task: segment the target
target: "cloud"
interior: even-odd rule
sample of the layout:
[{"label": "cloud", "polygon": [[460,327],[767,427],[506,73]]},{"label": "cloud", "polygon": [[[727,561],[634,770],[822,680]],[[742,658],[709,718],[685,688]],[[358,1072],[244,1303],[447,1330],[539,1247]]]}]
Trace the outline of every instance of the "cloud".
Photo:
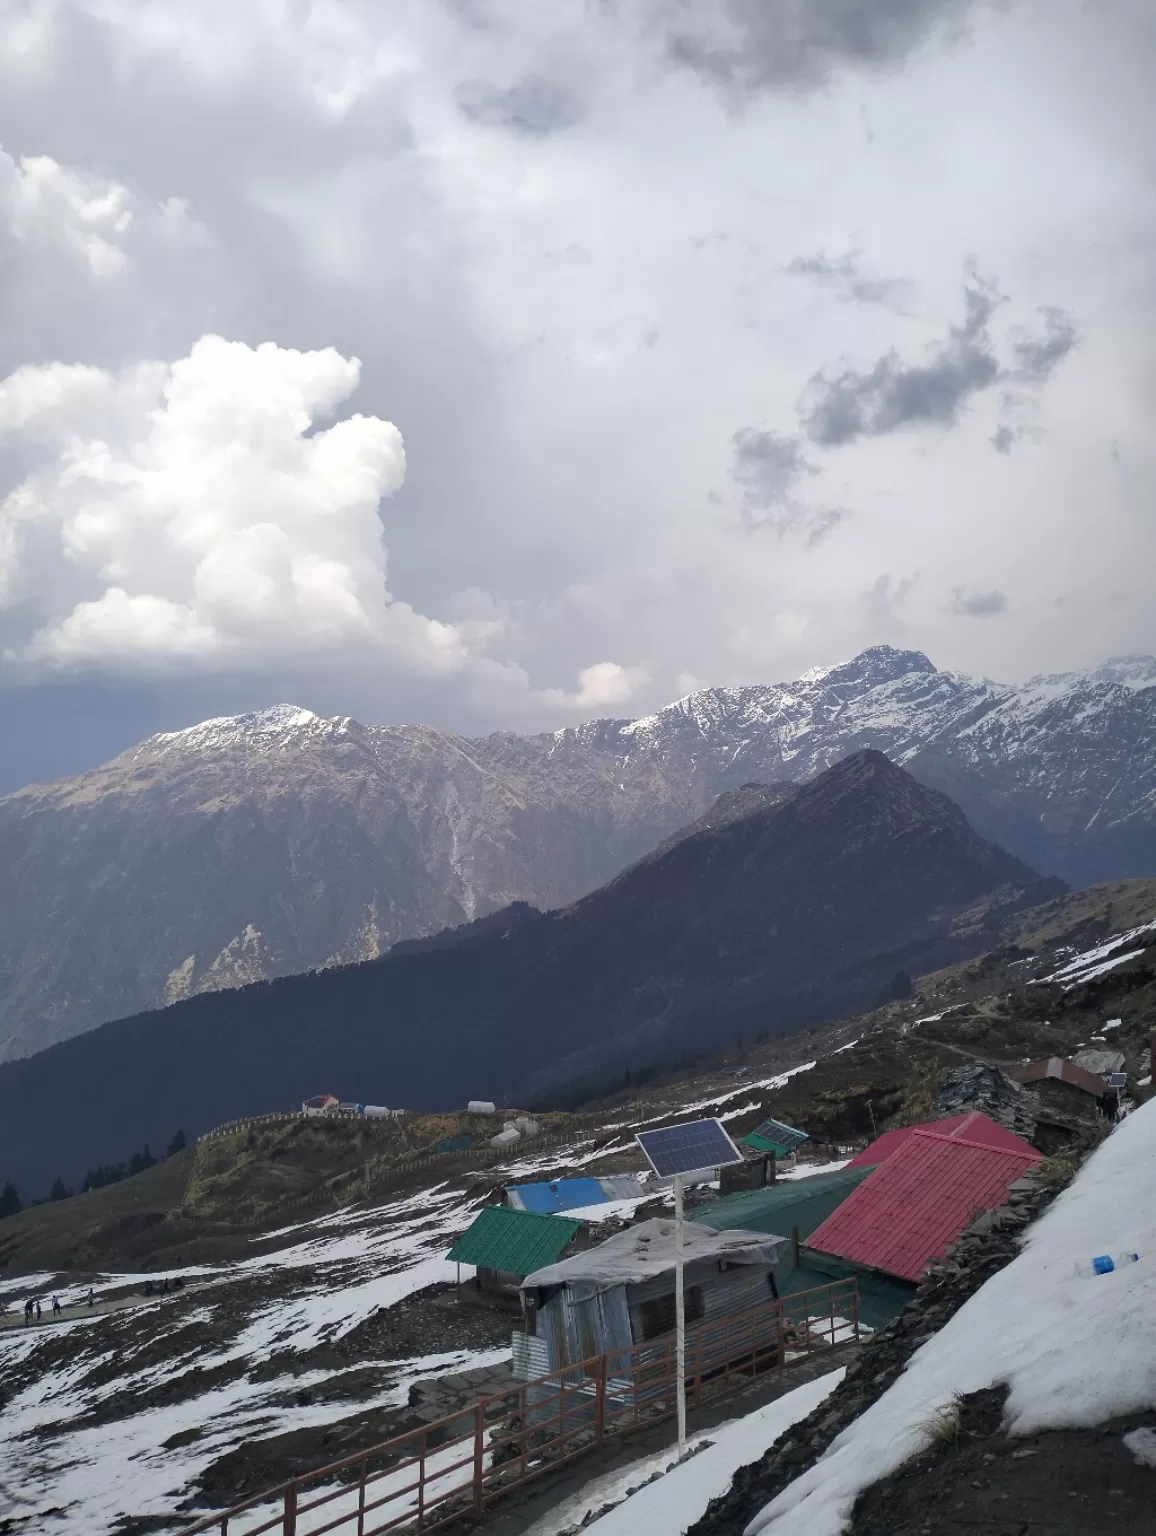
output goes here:
[{"label": "cloud", "polygon": [[571,91],[549,78],[532,74],[503,89],[480,81],[468,81],[458,88],[457,99],[462,111],[472,121],[489,126],[504,128],[526,136],[540,138],[574,125],[582,116],[580,103]]},{"label": "cloud", "polygon": [[[836,374],[823,370],[811,377],[801,403],[801,422],[810,440],[824,446],[841,446],[864,436],[879,437],[905,428],[932,425],[950,428],[958,422],[972,398],[1000,383],[1041,387],[1075,344],[1075,327],[1069,315],[1053,307],[1044,308],[1045,330],[1036,336],[1019,327],[1012,334],[1013,367],[1001,368],[989,326],[998,305],[1005,301],[993,284],[973,274],[964,288],[964,321],[951,328],[946,338],[931,347],[925,363],[905,363],[893,349],[882,357],[865,373],[848,368]],[[991,439],[998,452],[1007,453],[1018,434],[1005,426]]]},{"label": "cloud", "polygon": [[955,587],[952,593],[952,611],[959,615],[971,617],[988,617],[1005,612],[1008,606],[1007,596],[1001,590],[975,591],[968,593],[961,587]]},{"label": "cloud", "polygon": [[814,253],[796,256],[786,267],[788,274],[810,278],[819,286],[834,291],[838,301],[846,303],[879,304],[894,304],[912,287],[908,279],[866,278],[859,272],[859,251],[847,252],[840,256],[828,257],[822,249]]},{"label": "cloud", "polygon": [[361,365],[329,348],[305,353],[267,343],[254,348],[206,335],[173,365],[141,364],[120,374],[59,364],[24,367],[0,383],[0,428],[19,437],[35,465],[0,505],[4,555],[0,586],[7,599],[41,611],[42,621],[17,655],[48,664],[116,663],[151,668],[182,660],[215,667],[330,651],[355,643],[403,653],[410,666],[443,673],[461,663],[457,631],[393,602],[385,586],[386,554],[377,504],[400,487],[406,470],[401,435],[390,422],[356,414],[314,431],[357,387]]},{"label": "cloud", "polygon": [[1040,384],[1046,381],[1077,343],[1077,332],[1072,317],[1056,306],[1042,306],[1039,311],[1044,316],[1044,331],[1042,336],[1033,336],[1022,328],[1013,333],[1012,348],[1014,364],[1007,374],[1007,378],[1033,384]]},{"label": "cloud", "polygon": [[672,58],[714,83],[741,94],[791,87],[812,87],[823,84],[834,71],[846,67],[877,71],[900,65],[918,45],[964,13],[970,0],[769,0],[684,0],[679,4],[664,4],[661,13],[668,17],[668,46]]},{"label": "cloud", "polygon": [[945,340],[934,347],[926,364],[905,364],[893,350],[884,356],[865,374],[849,369],[834,375],[822,371],[811,378],[803,404],[802,420],[808,436],[822,446],[843,445],[863,436],[881,436],[907,426],[926,424],[954,425],[970,397],[994,384],[1000,373],[987,325],[999,300],[992,286],[975,279],[965,287],[965,317],[961,324],[952,328]]},{"label": "cloud", "polygon": [[990,440],[996,451],[1002,454],[1009,454],[1016,441],[1018,441],[1021,435],[1020,431],[1003,422],[997,428]]},{"label": "cloud", "polygon": [[745,525],[751,529],[769,528],[782,536],[789,531],[806,531],[808,547],[814,547],[848,515],[845,509],[814,509],[799,501],[795,492],[806,479],[820,474],[819,468],[807,458],[801,438],[747,427],[739,430],[732,438],[733,460],[731,474],[741,493],[741,512]]}]

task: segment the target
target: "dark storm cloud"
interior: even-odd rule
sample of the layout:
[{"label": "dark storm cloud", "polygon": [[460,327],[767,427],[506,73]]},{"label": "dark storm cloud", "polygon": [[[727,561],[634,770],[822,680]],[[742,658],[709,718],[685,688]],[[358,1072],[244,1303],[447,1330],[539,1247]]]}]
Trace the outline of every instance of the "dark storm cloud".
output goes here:
[{"label": "dark storm cloud", "polygon": [[550,79],[540,76],[528,76],[503,90],[481,81],[469,81],[458,88],[457,99],[462,112],[474,122],[507,129],[531,137],[545,137],[554,132],[573,126],[582,116],[580,104],[570,91]]},{"label": "dark storm cloud", "polygon": [[1012,351],[1015,365],[1008,376],[1029,383],[1043,383],[1074,347],[1077,339],[1076,329],[1071,316],[1061,309],[1053,306],[1042,306],[1040,312],[1044,318],[1044,335],[1034,337],[1025,332],[1018,332],[1013,336]]},{"label": "dark storm cloud", "polygon": [[788,274],[812,279],[818,286],[833,290],[840,301],[870,304],[883,304],[896,302],[911,285],[906,279],[864,277],[859,268],[857,252],[848,252],[840,256],[828,257],[823,250],[814,253],[797,256],[787,265]]},{"label": "dark storm cloud", "polygon": [[1008,605],[1007,596],[998,589],[982,592],[965,592],[963,588],[957,586],[952,593],[952,611],[959,615],[979,618],[988,617],[1005,612]]},{"label": "dark storm cloud", "polygon": [[844,508],[814,509],[798,502],[794,494],[805,478],[817,475],[820,470],[807,459],[800,437],[747,428],[739,429],[732,439],[733,454],[732,477],[740,490],[743,521],[749,529],[771,529],[781,536],[789,531],[806,531],[808,547],[814,547],[849,515]]},{"label": "dark storm cloud", "polygon": [[881,436],[907,426],[923,424],[954,426],[969,398],[996,382],[1000,371],[987,325],[999,299],[992,287],[975,278],[965,290],[965,317],[923,364],[905,364],[894,350],[883,357],[866,374],[848,369],[838,374],[818,373],[810,380],[803,404],[802,422],[809,438],[822,446],[843,445],[863,436]]},{"label": "dark storm cloud", "polygon": [[1019,439],[1020,433],[1015,429],[1006,424],[1001,424],[993,434],[990,440],[997,452],[1006,455],[1010,453],[1011,449]]},{"label": "dark storm cloud", "polygon": [[672,59],[729,90],[748,95],[766,89],[818,85],[841,66],[877,70],[901,64],[918,44],[969,9],[969,0],[710,0],[685,0],[682,4],[666,6],[668,46]]}]

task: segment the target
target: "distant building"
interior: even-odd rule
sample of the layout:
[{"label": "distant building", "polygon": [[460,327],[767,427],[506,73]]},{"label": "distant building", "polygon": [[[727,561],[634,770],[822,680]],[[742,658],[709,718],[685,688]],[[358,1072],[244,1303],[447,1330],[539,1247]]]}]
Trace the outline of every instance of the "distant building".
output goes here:
[{"label": "distant building", "polygon": [[329,1094],[319,1094],[302,1102],[302,1112],[308,1116],[315,1116],[336,1113],[340,1107],[340,1102],[336,1095]]},{"label": "distant building", "polygon": [[1115,1093],[1102,1078],[1071,1061],[1052,1056],[1010,1070],[1010,1075],[1020,1082],[1031,1086],[1040,1099],[1034,1144],[1047,1153],[1057,1152],[1083,1131],[1094,1129],[1099,1125],[1110,1100],[1115,1108]]},{"label": "distant building", "polygon": [[795,1153],[799,1148],[810,1140],[808,1134],[783,1122],[768,1118],[742,1138],[742,1145],[756,1153],[769,1153],[778,1159],[785,1159]]},{"label": "distant building", "polygon": [[575,1178],[505,1187],[506,1201],[511,1208],[543,1213],[554,1214],[621,1200],[640,1199],[646,1194],[636,1175],[628,1174],[598,1178]]}]

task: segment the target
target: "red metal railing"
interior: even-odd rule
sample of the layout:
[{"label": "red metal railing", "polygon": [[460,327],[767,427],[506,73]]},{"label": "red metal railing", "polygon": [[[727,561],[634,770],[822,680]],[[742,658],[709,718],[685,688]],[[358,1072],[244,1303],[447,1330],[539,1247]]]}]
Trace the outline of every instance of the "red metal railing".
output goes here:
[{"label": "red metal railing", "polygon": [[[511,1387],[465,1410],[321,1468],[205,1519],[180,1534],[214,1533],[218,1536],[317,1536],[338,1530],[349,1536],[377,1536],[404,1528],[430,1534],[462,1519],[480,1519],[490,1504],[510,1491],[594,1449],[604,1441],[675,1414],[675,1345],[673,1335],[627,1349],[613,1351]],[[697,1327],[686,1338],[685,1375],[690,1407],[768,1369],[783,1368],[817,1350],[859,1339],[857,1286],[850,1278]]]}]

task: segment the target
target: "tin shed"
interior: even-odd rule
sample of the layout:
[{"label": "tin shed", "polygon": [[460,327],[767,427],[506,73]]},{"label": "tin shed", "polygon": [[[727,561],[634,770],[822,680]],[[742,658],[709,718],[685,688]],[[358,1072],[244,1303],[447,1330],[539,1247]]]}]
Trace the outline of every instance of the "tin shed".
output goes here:
[{"label": "tin shed", "polygon": [[[675,1329],[676,1222],[659,1218],[633,1226],[597,1246],[527,1275],[521,1287],[527,1318],[527,1330],[546,1342],[551,1369],[668,1335]],[[752,1231],[714,1231],[693,1221],[684,1225],[685,1319],[688,1325],[729,1317],[774,1299],[773,1268],[788,1244],[785,1238]]]},{"label": "tin shed", "polygon": [[1005,1205],[1010,1185],[1041,1160],[1039,1152],[1025,1144],[1020,1152],[917,1129],[811,1236],[808,1248],[914,1283],[931,1260],[942,1257],[952,1242],[982,1213]]}]

